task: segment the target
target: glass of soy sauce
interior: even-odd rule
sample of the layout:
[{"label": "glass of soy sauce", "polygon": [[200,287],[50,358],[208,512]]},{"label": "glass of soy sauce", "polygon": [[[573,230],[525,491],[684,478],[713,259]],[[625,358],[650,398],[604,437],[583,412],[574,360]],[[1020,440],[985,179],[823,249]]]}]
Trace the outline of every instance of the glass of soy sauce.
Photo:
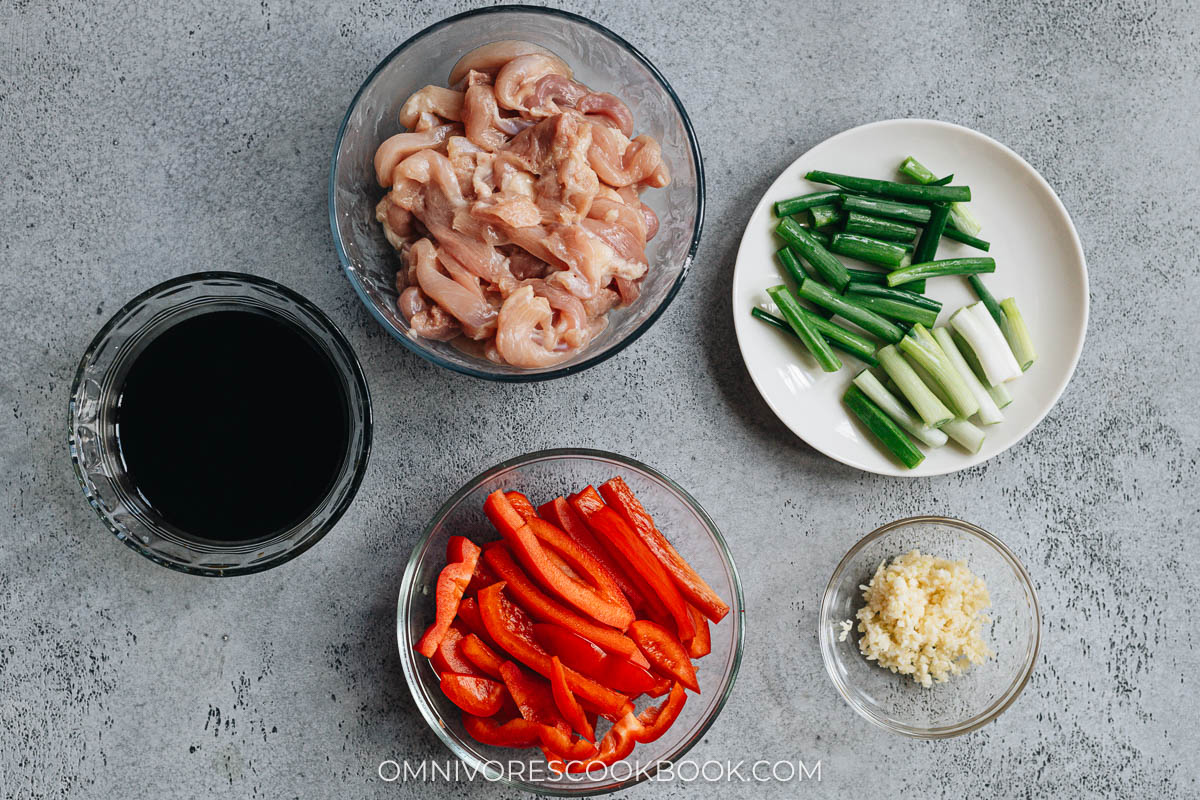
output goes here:
[{"label": "glass of soy sauce", "polygon": [[150,289],[127,304],[98,333],[81,360],[72,389],[70,408],[70,450],[77,475],[88,499],[112,532],[129,546],[159,564],[195,575],[226,576],[259,572],[293,558],[320,540],[346,511],[366,471],[373,423],[368,388],[354,351],[327,316],[305,298],[272,281],[240,273],[204,272],[177,278]]}]

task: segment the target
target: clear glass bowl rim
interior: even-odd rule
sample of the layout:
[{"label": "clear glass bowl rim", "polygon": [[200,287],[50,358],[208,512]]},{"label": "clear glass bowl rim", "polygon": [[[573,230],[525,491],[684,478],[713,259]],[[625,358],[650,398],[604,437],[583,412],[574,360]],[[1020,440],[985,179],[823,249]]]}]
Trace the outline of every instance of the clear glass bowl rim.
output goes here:
[{"label": "clear glass bowl rim", "polygon": [[[419,680],[411,647],[405,644],[405,632],[411,608],[407,601],[412,595],[418,567],[418,558],[438,524],[465,496],[493,477],[514,468],[540,461],[558,458],[591,458],[611,460],[642,472],[661,482],[677,494],[699,518],[715,544],[730,574],[733,592],[731,614],[739,614],[736,644],[725,689],[695,734],[664,760],[673,762],[681,758],[702,739],[726,705],[737,679],[744,652],[745,626],[745,608],[741,579],[723,534],[698,501],[674,481],[655,469],[632,458],[607,451],[587,448],[557,448],[535,451],[506,460],[471,478],[437,510],[414,545],[403,576],[398,600],[397,623],[397,643],[408,688],[424,720],[456,757],[486,774],[483,764],[459,745],[455,737],[443,727],[414,686]],[[653,777],[658,770],[655,765],[611,786],[593,790],[582,784],[579,791],[556,790],[502,776],[493,780],[497,783],[541,795],[560,796],[594,796],[620,791]]]},{"label": "clear glass bowl rim", "polygon": [[[580,372],[617,354],[638,339],[661,317],[681,288],[698,249],[704,220],[706,190],[702,155],[692,123],[680,99],[666,78],[638,49],[612,30],[583,16],[559,9],[519,4],[511,4],[474,9],[448,17],[428,26],[409,37],[382,60],[365,79],[350,102],[335,139],[330,169],[328,202],[331,233],[342,269],[360,299],[377,322],[405,347],[434,364],[473,377],[504,382],[531,382],[551,380]],[[591,356],[576,364],[545,372],[527,373],[495,373],[483,368],[446,361],[394,327],[377,309],[352,269],[338,229],[335,207],[337,169],[341,146],[351,118],[360,98],[379,73],[412,44],[459,21],[471,18],[515,11],[557,17],[585,25],[612,39],[643,65],[666,92],[679,115],[687,137],[697,176],[696,192],[697,208],[691,243],[682,269],[662,301],[640,325],[606,351]]]},{"label": "clear glass bowl rim", "polygon": [[[946,739],[975,731],[997,718],[1019,697],[1030,679],[1040,651],[1041,635],[1041,618],[1039,601],[1032,580],[1024,566],[1014,553],[997,537],[976,525],[958,519],[934,515],[922,515],[892,521],[872,531],[856,543],[843,557],[834,571],[824,593],[818,618],[820,650],[827,674],[841,696],[858,714],[873,724],[888,731],[919,739]],[[835,668],[833,631],[827,622],[836,590],[844,572],[857,554],[868,545],[895,529],[912,524],[936,524],[948,526],[979,539],[1001,555],[1018,576],[1018,580],[1032,602],[1033,624],[1033,645],[1023,669],[1002,697],[982,712],[955,725],[933,728],[924,728],[890,723],[873,716],[855,701]]]},{"label": "clear glass bowl rim", "polygon": [[[373,444],[373,408],[368,384],[356,352],[339,328],[325,312],[301,294],[273,280],[250,274],[230,271],[211,270],[186,274],[155,284],[129,300],[108,319],[91,340],[80,358],[69,392],[67,436],[74,474],[89,504],[109,531],[131,549],[155,563],[178,572],[205,577],[232,577],[257,573],[276,567],[297,557],[315,545],[336,526],[355,498],[365,475]],[[185,564],[159,557],[153,548],[145,546],[115,523],[100,505],[91,488],[76,453],[77,398],[88,366],[97,350],[113,330],[146,301],[177,286],[207,280],[230,280],[257,286],[279,293],[306,310],[312,316],[341,351],[350,369],[345,379],[355,384],[362,398],[363,439],[361,448],[353,454],[351,474],[344,496],[323,524],[304,535],[285,551],[270,559],[217,571]]]}]

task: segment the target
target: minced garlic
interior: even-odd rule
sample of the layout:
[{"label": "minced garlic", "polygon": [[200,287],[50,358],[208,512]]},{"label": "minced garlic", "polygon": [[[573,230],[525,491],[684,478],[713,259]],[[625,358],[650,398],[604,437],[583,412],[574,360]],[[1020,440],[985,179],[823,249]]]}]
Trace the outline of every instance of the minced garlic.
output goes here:
[{"label": "minced garlic", "polygon": [[[860,650],[865,657],[894,672],[908,676],[925,687],[962,673],[972,664],[980,664],[993,655],[981,635],[981,627],[991,619],[982,612],[991,605],[985,582],[969,570],[965,560],[956,562],[914,551],[881,564],[867,586],[860,586],[865,604],[857,613]],[[849,631],[843,622],[842,640]]]}]

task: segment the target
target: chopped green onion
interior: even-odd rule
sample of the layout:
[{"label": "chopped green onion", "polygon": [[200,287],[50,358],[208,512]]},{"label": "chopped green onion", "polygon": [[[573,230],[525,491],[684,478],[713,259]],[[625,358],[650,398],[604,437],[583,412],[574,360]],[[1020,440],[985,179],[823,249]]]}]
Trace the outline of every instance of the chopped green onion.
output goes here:
[{"label": "chopped green onion", "polygon": [[[986,252],[990,250],[990,243],[974,235],[968,234],[960,230],[952,224],[948,224],[943,234],[944,238],[952,239],[965,244],[969,246]],[[953,210],[952,212],[950,222],[954,223]]]},{"label": "chopped green onion", "polygon": [[[853,268],[846,269],[852,282],[873,284],[887,288],[887,273],[878,271]],[[924,279],[916,281],[910,281],[898,289],[918,294],[926,290],[926,283]]]},{"label": "chopped green onion", "polygon": [[966,418],[976,413],[979,409],[978,401],[935,339],[923,325],[916,323],[898,346],[901,351],[932,376],[934,380],[949,401],[948,405],[956,416]]},{"label": "chopped green onion", "polygon": [[939,429],[926,426],[906,409],[898,398],[888,391],[870,371],[864,369],[853,379],[853,383],[859,387],[867,397],[871,400],[905,431],[923,443],[932,447],[940,447],[947,443],[947,435]]},{"label": "chopped green onion", "polygon": [[978,402],[978,414],[981,423],[985,425],[997,424],[1005,418],[986,388],[972,370],[957,347],[948,329],[944,327],[937,327],[931,333],[953,366]]},{"label": "chopped green onion", "polygon": [[[962,231],[976,237],[982,228],[978,220],[962,201],[955,201],[950,209],[950,214],[955,221],[956,226]],[[930,170],[910,156],[901,163],[899,168],[900,172],[912,178],[921,184],[932,185],[938,181]]]},{"label": "chopped green onion", "polygon": [[852,279],[846,290],[846,294],[857,294],[888,298],[920,306],[939,313],[943,306],[941,302],[909,290],[908,286],[893,288],[875,283],[859,282],[854,276],[852,270]]},{"label": "chopped green onion", "polygon": [[842,197],[842,193],[837,191],[822,191],[780,201],[774,202],[774,212],[777,217],[781,218],[793,215],[818,205],[836,202]]},{"label": "chopped green onion", "polygon": [[1003,313],[998,302],[986,287],[982,278],[978,275],[968,275],[968,281],[979,299],[982,302],[998,325],[1003,325]]},{"label": "chopped green onion", "polygon": [[776,228],[776,233],[795,249],[802,258],[816,270],[823,280],[838,291],[842,291],[849,282],[849,276],[843,264],[835,257],[818,241],[814,238],[811,232],[801,226],[793,218],[789,217],[781,220]]},{"label": "chopped green onion", "polygon": [[902,183],[814,170],[806,174],[806,179],[813,182],[834,185],[848,190],[878,195],[883,197],[927,203],[938,202],[966,202],[972,198],[969,186],[933,186]]},{"label": "chopped green onion", "polygon": [[989,385],[983,368],[969,345],[963,337],[951,328],[948,328],[950,333],[959,352],[968,364],[973,372],[986,390],[999,409],[1004,409],[1014,401],[1007,387],[1004,383],[993,386]]},{"label": "chopped green onion", "polygon": [[831,204],[815,206],[809,209],[813,228],[823,228],[842,222],[846,217],[845,213],[840,211],[837,207]]},{"label": "chopped green onion", "polygon": [[1035,362],[1037,357],[1029,331],[1019,311],[1014,298],[1007,298],[1000,303],[1003,317],[1001,324],[1001,330],[1014,356],[1022,371],[1026,371]]},{"label": "chopped green onion", "polygon": [[799,296],[817,305],[828,309],[871,334],[890,342],[898,342],[904,335],[902,330],[887,320],[871,311],[849,302],[839,295],[832,292],[826,287],[812,280],[806,280],[799,286]]},{"label": "chopped green onion", "polygon": [[917,227],[896,221],[871,216],[855,211],[851,211],[846,214],[845,232],[871,237],[875,239],[904,242],[910,242],[914,240],[919,232]]},{"label": "chopped green onion", "polygon": [[[801,307],[802,316],[835,348],[851,355],[871,366],[877,366],[878,362],[874,356],[875,350],[874,344],[865,338],[824,319],[805,308]],[[751,311],[752,316],[794,336],[795,332],[786,321],[756,306]]]},{"label": "chopped green onion", "polygon": [[888,345],[879,349],[876,355],[882,367],[927,426],[936,427],[953,419],[954,415],[921,380],[911,366],[901,355],[894,345]]},{"label": "chopped green onion", "polygon": [[847,292],[844,296],[846,300],[868,310],[872,311],[882,316],[896,321],[908,323],[918,323],[930,326],[936,324],[938,312],[934,310],[909,302],[892,298]]},{"label": "chopped green onion", "polygon": [[828,247],[831,252],[871,263],[893,268],[902,267],[912,260],[903,246],[855,234],[837,233],[832,236]]},{"label": "chopped green onion", "polygon": [[986,382],[992,386],[1020,377],[1022,371],[1000,329],[981,302],[958,310],[950,319],[950,325],[963,338],[983,369]]},{"label": "chopped green onion", "polygon": [[932,205],[930,221],[923,230],[914,250],[912,261],[916,263],[926,263],[934,261],[937,256],[937,251],[949,214],[949,205],[940,203]]},{"label": "chopped green onion", "polygon": [[970,453],[977,453],[981,447],[986,435],[981,429],[964,419],[955,419],[941,425],[941,430],[954,440]]},{"label": "chopped green onion", "polygon": [[913,264],[890,272],[887,277],[888,285],[893,287],[915,280],[951,275],[987,273],[995,272],[995,260],[990,257],[972,257],[940,260]]},{"label": "chopped green onion", "polygon": [[824,372],[836,372],[843,366],[824,338],[808,321],[805,316],[799,313],[801,309],[797,300],[783,284],[766,289],[767,293],[776,304],[793,331]]},{"label": "chopped green onion", "polygon": [[844,394],[843,401],[854,414],[902,464],[911,469],[915,467],[923,461],[925,456],[895,423],[874,403],[862,391],[857,385],[852,384]]}]

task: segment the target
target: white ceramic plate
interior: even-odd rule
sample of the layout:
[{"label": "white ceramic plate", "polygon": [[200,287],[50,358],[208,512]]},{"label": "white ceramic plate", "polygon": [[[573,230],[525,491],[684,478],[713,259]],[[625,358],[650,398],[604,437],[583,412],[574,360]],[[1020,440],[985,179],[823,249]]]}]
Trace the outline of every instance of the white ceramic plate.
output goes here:
[{"label": "white ceramic plate", "polygon": [[[1082,245],[1066,210],[1048,183],[1015,152],[985,135],[957,125],[929,120],[893,120],[872,123],[846,131],[818,144],[790,165],[766,192],[751,217],[738,252],[733,283],[733,309],[739,346],[755,385],[773,411],[796,435],[829,457],[865,471],[898,476],[923,476],[944,474],[976,465],[1012,447],[1036,426],[1055,404],[1072,376],[1083,345],[1088,317],[1088,282]],[[894,460],[840,402],[843,393],[863,364],[836,350],[844,366],[838,373],[824,374],[798,341],[749,315],[756,304],[777,313],[765,290],[786,280],[773,255],[780,245],[772,231],[777,223],[771,208],[775,201],[831,187],[807,182],[803,176],[812,169],[897,180],[896,166],[910,154],[940,175],[954,172],[954,183],[972,186],[972,208],[983,224],[981,237],[989,241],[998,269],[984,279],[997,299],[1015,296],[1030,330],[1039,360],[1020,378],[1008,384],[1014,399],[1001,423],[984,427],[987,436],[979,453],[969,454],[952,442],[941,448],[921,447],[927,458],[910,471]],[[927,294],[945,303],[939,325],[957,308],[976,300],[965,278],[953,276],[929,280]],[[937,258],[983,255],[978,250],[944,239]],[[865,266],[846,259],[847,266]]]}]

